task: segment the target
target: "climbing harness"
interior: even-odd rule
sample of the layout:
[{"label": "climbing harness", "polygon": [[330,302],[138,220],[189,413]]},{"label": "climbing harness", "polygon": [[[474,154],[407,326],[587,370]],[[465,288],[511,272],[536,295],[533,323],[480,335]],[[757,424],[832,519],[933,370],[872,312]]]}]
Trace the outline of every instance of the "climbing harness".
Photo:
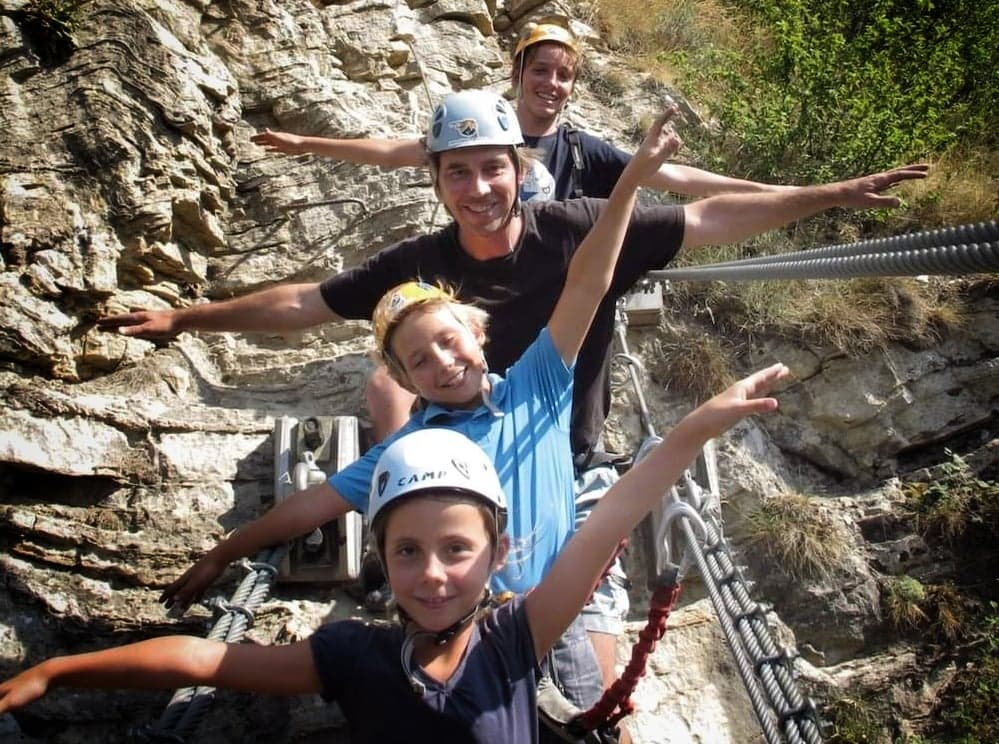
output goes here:
[{"label": "climbing harness", "polygon": [[585,195],[583,187],[583,182],[584,164],[580,130],[575,128],[567,128],[567,137],[570,147],[570,151],[572,159],[571,180],[571,198],[583,198]]},{"label": "climbing harness", "polygon": [[879,276],[957,275],[999,272],[999,224],[994,221],[918,232],[891,237],[823,247],[778,255],[750,258],[687,268],[679,268],[648,272],[647,278],[651,280],[713,280],[746,281],[765,279],[826,279]]}]

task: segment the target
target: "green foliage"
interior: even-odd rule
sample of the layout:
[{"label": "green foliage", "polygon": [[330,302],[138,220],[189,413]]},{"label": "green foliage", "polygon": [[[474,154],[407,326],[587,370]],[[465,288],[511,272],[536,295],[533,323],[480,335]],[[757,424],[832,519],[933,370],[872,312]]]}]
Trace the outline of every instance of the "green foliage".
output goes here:
[{"label": "green foliage", "polygon": [[862,698],[843,697],[830,703],[824,710],[823,715],[831,722],[832,730],[827,740],[831,744],[889,744],[890,740],[885,734],[882,717],[870,702]]},{"label": "green foliage", "polygon": [[999,536],[999,483],[978,478],[959,455],[948,451],[950,460],[939,466],[937,478],[929,482],[912,482],[902,485],[902,492],[922,534],[941,537],[952,544],[971,530],[982,530],[994,537]]},{"label": "green foliage", "polygon": [[951,730],[952,736],[947,740],[967,744],[985,744],[999,741],[999,718],[995,715],[999,707],[999,604],[992,602],[990,613],[985,622],[981,651],[973,662],[961,671],[948,691],[949,701],[943,706],[942,719]]},{"label": "green foliage", "polygon": [[922,608],[927,598],[926,588],[917,580],[909,576],[901,576],[888,578],[884,584],[884,605],[887,618],[892,626],[900,630],[912,629],[927,621],[928,617]]},{"label": "green foliage", "polygon": [[683,69],[687,81],[717,93],[711,105],[721,127],[729,169],[761,180],[811,182],[833,180],[876,170],[945,150],[958,142],[995,146],[999,141],[992,117],[999,100],[996,70],[999,66],[999,4],[974,0],[871,0],[865,3],[837,0],[729,0],[729,5],[742,14],[745,48],[669,54],[669,60]]}]

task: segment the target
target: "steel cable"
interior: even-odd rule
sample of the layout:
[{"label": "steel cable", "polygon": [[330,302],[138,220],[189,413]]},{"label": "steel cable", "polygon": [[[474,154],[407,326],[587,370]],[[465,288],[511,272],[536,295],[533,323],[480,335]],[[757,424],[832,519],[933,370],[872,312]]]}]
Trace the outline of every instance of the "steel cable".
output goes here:
[{"label": "steel cable", "polygon": [[733,626],[716,583],[710,578],[711,574],[688,517],[680,517],[681,529],[686,539],[688,548],[693,554],[699,569],[705,580],[705,584],[727,641],[735,659],[738,670],[751,701],[755,713],[767,740],[771,744],[780,744],[782,740],[778,731],[772,707],[765,699],[759,683],[741,641],[741,637]]},{"label": "steel cable", "polygon": [[999,242],[999,223],[994,221],[918,232],[808,249],[783,254],[753,257],[722,262],[712,265],[719,266],[744,265],[761,265],[787,260],[808,260],[885,253],[903,253],[909,251],[937,247],[991,243]]},{"label": "steel cable", "polygon": [[880,276],[958,275],[999,272],[999,223],[993,221],[980,223],[812,249],[784,254],[749,258],[699,266],[653,271],[646,275],[651,280],[710,280],[744,281],[767,279],[827,279]]},{"label": "steel cable", "polygon": [[[750,597],[744,579],[732,560],[729,548],[722,537],[715,519],[709,516],[703,520],[708,544],[712,546],[703,553],[708,573],[704,575],[704,580],[715,584],[725,607],[715,609],[720,615],[723,610],[733,622],[761,680],[790,741],[821,742],[821,735],[812,717],[800,714],[810,711],[811,703],[801,696],[790,667],[792,657],[781,649],[774,640],[764,619],[762,607]],[[698,501],[700,488],[690,475],[685,473],[685,485],[692,500]]]},{"label": "steel cable", "polygon": [[[286,545],[266,549],[260,552],[228,602],[217,600],[207,604],[217,612],[217,618],[207,636],[208,640],[229,643],[236,643],[242,640],[253,621],[255,611],[265,600],[275,579],[277,571],[287,551]],[[140,727],[133,732],[134,737],[142,741],[159,742],[184,742],[198,727],[210,708],[216,688],[209,686],[194,686],[178,689],[174,694],[156,723]]]}]

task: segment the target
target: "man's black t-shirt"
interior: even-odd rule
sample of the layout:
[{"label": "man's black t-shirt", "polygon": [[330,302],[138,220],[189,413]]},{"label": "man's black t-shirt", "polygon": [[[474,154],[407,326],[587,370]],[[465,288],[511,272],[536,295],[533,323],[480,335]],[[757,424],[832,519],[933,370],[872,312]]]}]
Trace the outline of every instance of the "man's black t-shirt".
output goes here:
[{"label": "man's black t-shirt", "polygon": [[[514,250],[507,256],[481,262],[471,257],[459,245],[457,225],[453,223],[440,231],[401,242],[382,251],[359,266],[330,277],[321,284],[322,297],[335,313],[346,319],[369,319],[383,293],[402,282],[418,279],[432,283],[441,282],[457,290],[458,298],[487,310],[490,316],[486,356],[491,370],[503,373],[524,351],[548,322],[562,289],[571,257],[593,224],[606,201],[598,199],[579,199],[566,202],[555,201],[525,204],[523,211],[524,229]],[[684,211],[678,206],[635,207],[612,284],[595,317],[576,363],[572,424],[572,446],[574,454],[584,453],[597,444],[609,407],[609,355],[613,332],[615,301],[648,271],[663,268],[675,255],[683,240]]]}]

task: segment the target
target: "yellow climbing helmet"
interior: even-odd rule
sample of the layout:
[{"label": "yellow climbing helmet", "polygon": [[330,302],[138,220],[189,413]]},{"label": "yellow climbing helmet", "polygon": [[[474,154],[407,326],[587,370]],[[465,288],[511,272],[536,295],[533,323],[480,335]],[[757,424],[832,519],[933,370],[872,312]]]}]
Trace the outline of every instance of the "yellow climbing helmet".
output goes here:
[{"label": "yellow climbing helmet", "polygon": [[555,23],[547,22],[531,23],[525,25],[521,32],[513,54],[514,61],[518,59],[522,52],[529,47],[542,42],[552,42],[564,45],[576,55],[580,54],[579,42],[573,34],[566,28]]},{"label": "yellow climbing helmet", "polygon": [[451,302],[455,300],[454,295],[439,287],[420,281],[411,281],[396,286],[384,294],[375,308],[372,318],[373,329],[377,346],[384,355],[386,338],[404,312],[415,306],[437,300],[444,302]]}]

